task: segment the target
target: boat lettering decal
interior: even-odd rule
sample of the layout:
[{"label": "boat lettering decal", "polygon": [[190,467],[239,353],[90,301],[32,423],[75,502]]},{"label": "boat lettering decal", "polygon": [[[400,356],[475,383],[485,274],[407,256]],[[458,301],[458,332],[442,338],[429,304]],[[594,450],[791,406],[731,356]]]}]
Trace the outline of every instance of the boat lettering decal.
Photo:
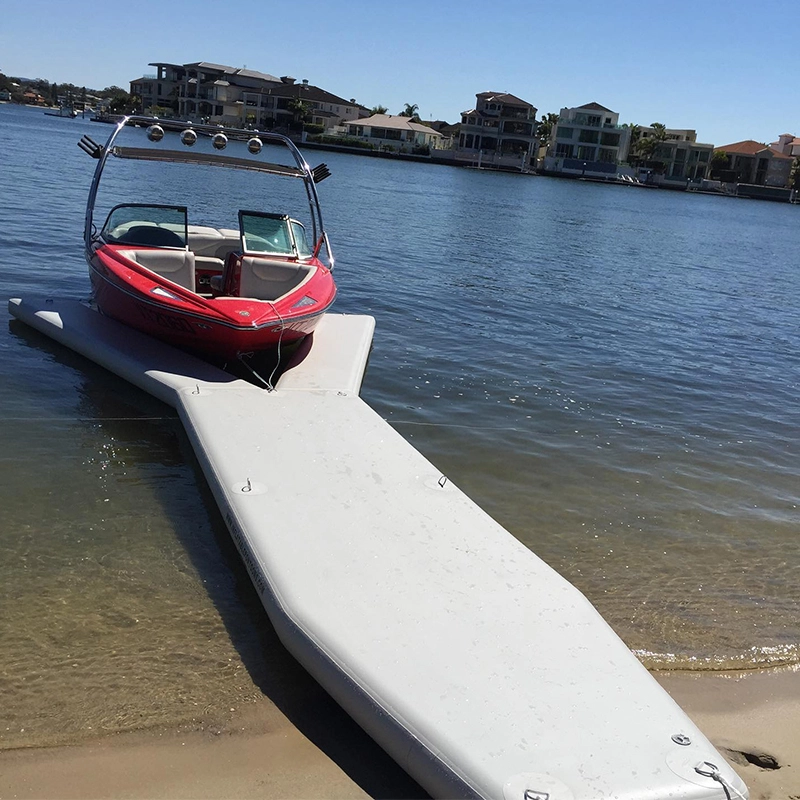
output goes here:
[{"label": "boat lettering decal", "polygon": [[137,309],[143,318],[160,326],[171,330],[196,335],[194,328],[188,321],[182,318],[173,316],[143,305],[144,304],[137,304]]}]

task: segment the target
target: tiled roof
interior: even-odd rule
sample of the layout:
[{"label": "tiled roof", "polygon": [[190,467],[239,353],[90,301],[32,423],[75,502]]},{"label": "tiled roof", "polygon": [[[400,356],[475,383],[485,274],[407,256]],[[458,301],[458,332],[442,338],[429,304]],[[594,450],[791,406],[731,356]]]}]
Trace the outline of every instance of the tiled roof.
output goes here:
[{"label": "tiled roof", "polygon": [[427,126],[422,124],[412,122],[410,118],[397,115],[376,114],[369,117],[356,120],[350,120],[345,124],[354,125],[358,125],[366,127],[374,127],[422,132],[430,135],[441,136],[438,132]]},{"label": "tiled roof", "polygon": [[715,148],[716,150],[731,154],[746,155],[755,155],[764,151],[769,151],[772,157],[781,158],[792,158],[762,143],[757,142],[753,140],[744,140],[744,141],[733,143]]}]

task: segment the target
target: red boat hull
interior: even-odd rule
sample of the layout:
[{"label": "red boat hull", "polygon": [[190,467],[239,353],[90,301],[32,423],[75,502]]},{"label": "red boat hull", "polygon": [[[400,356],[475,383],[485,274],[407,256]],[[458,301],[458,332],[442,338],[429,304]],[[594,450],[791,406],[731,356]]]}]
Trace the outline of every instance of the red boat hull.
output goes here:
[{"label": "red boat hull", "polygon": [[311,333],[335,299],[336,289],[328,269],[319,262],[314,263],[315,273],[303,288],[300,298],[293,296],[272,302],[241,298],[202,297],[121,257],[117,248],[105,245],[88,258],[94,299],[100,312],[131,327],[179,348],[210,358],[230,360],[246,354],[270,351],[297,342]]}]

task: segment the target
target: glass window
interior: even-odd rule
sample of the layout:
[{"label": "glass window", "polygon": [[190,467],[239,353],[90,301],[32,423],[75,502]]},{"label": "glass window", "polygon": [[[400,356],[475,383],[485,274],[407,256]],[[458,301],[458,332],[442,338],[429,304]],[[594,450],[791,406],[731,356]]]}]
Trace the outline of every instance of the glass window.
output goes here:
[{"label": "glass window", "polygon": [[568,127],[562,125],[558,125],[556,132],[556,138],[561,139],[572,139],[574,134],[574,128]]},{"label": "glass window", "polygon": [[138,246],[168,247],[185,248],[187,240],[187,207],[137,204],[123,204],[113,207],[101,231],[101,236],[106,242],[128,244]]},{"label": "glass window", "polygon": [[246,211],[239,211],[240,232],[243,252],[248,253],[268,253],[286,256],[292,256],[296,254],[289,228],[289,217],[285,215],[280,215]]},{"label": "glass window", "polygon": [[620,134],[616,133],[603,132],[601,138],[600,143],[605,146],[618,147],[620,140]]},{"label": "glass window", "polygon": [[308,244],[304,226],[299,222],[292,219],[290,223],[293,236],[298,255],[302,259],[308,258],[312,256],[312,252]]},{"label": "glass window", "polygon": [[579,136],[579,141],[585,143],[592,143],[596,144],[599,140],[599,131],[593,130],[584,130],[586,129],[580,131]]},{"label": "glass window", "polygon": [[556,156],[560,157],[564,157],[571,158],[573,155],[573,145],[565,143],[556,143]]}]

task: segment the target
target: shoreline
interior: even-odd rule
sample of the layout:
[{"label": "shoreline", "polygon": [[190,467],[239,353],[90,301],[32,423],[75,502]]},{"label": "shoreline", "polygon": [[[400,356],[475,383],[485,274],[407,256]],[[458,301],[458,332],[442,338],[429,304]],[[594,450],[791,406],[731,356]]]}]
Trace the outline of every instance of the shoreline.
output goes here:
[{"label": "shoreline", "polygon": [[[161,728],[111,735],[72,745],[0,751],[0,798],[87,798],[231,798],[270,797],[293,798],[424,798],[428,796],[320,689],[307,698],[306,718],[296,726],[266,697],[220,725],[200,722],[175,729]],[[800,670],[783,668],[764,671],[732,673],[665,672],[652,674],[731,763],[748,786],[751,800],[800,799]]]}]

